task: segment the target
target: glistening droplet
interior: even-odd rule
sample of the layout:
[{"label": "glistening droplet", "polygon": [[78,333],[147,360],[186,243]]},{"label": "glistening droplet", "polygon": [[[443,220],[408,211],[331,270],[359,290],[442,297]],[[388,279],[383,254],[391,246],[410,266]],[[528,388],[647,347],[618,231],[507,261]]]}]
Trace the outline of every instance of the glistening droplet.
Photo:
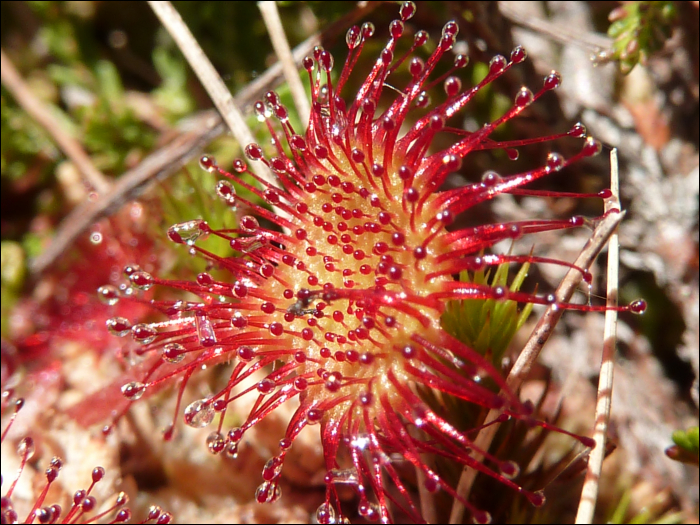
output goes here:
[{"label": "glistening droplet", "polygon": [[500,471],[503,476],[507,479],[514,479],[519,475],[520,471],[520,467],[515,462],[511,461],[505,461],[500,464]]},{"label": "glistening droplet", "polygon": [[215,332],[212,324],[208,317],[203,315],[197,315],[195,318],[195,322],[198,338],[201,345],[206,347],[214,345],[217,343],[216,333]]},{"label": "glistening droplet", "polygon": [[155,340],[158,334],[157,330],[148,324],[140,323],[141,324],[134,325],[131,329],[133,339],[137,342],[141,344],[149,344]]},{"label": "glistening droplet", "polygon": [[272,503],[278,500],[281,496],[281,489],[278,484],[273,482],[265,481],[256,489],[255,498],[258,503]]},{"label": "glistening droplet", "polygon": [[318,523],[323,525],[336,523],[336,512],[333,506],[326,502],[324,502],[317,508],[316,515],[316,519]]},{"label": "glistening droplet", "polygon": [[142,383],[137,381],[133,381],[122,386],[121,391],[125,398],[131,401],[134,401],[140,399],[146,391],[146,386]]},{"label": "glistening droplet", "polygon": [[213,432],[208,436],[206,441],[208,449],[212,454],[218,454],[223,451],[226,445],[226,441],[224,437],[221,433],[217,432]]},{"label": "glistening droplet", "polygon": [[182,344],[176,343],[170,343],[165,345],[162,352],[162,356],[163,360],[168,362],[174,364],[181,362],[185,357],[186,349]]},{"label": "glistening droplet", "polygon": [[347,469],[331,469],[326,475],[324,480],[327,483],[346,484],[355,485],[358,483],[359,479],[357,471],[355,468],[349,468]]},{"label": "glistening droplet", "polygon": [[526,107],[532,103],[534,99],[534,95],[530,89],[526,87],[522,87],[516,96],[514,103],[517,108],[522,108]]},{"label": "glistening droplet", "polygon": [[32,458],[35,451],[35,447],[33,438],[29,437],[24,437],[19,443],[17,449],[17,453],[22,457],[26,457],[27,460]]},{"label": "glistening droplet", "polygon": [[116,304],[119,300],[119,291],[115,286],[111,285],[104,285],[99,287],[97,291],[99,300],[105,304],[112,306]]},{"label": "glistening droplet", "polygon": [[216,185],[216,192],[218,196],[231,206],[235,206],[236,202],[236,192],[235,188],[231,182],[226,180],[219,180]]},{"label": "glistening droplet", "polygon": [[551,152],[548,156],[546,163],[546,171],[549,173],[555,172],[561,170],[565,164],[565,160],[563,156],[555,152]]},{"label": "glistening droplet", "polygon": [[197,219],[176,224],[172,226],[167,230],[167,234],[171,241],[181,244],[185,244],[192,246],[205,233],[206,227],[206,222],[200,219]]},{"label": "glistening droplet", "polygon": [[133,273],[128,277],[134,287],[145,291],[149,289],[153,286],[154,282],[154,278],[147,272],[142,271],[138,271]]},{"label": "glistening droplet", "polygon": [[125,318],[121,317],[114,317],[106,321],[106,325],[109,332],[116,336],[123,337],[130,333],[131,329],[131,325],[129,321]]},{"label": "glistening droplet", "polygon": [[211,404],[206,399],[201,399],[191,403],[191,404],[187,406],[184,412],[184,420],[187,425],[194,428],[202,428],[210,424],[215,416],[215,412]]}]

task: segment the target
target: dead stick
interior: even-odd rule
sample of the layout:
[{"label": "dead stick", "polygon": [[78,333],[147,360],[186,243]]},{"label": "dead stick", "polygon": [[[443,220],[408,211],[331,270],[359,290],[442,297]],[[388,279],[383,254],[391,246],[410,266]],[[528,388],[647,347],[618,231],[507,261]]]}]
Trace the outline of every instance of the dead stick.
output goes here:
[{"label": "dead stick", "polygon": [[[558,303],[568,302],[582,280],[582,274],[578,268],[588,269],[602,249],[624,216],[624,212],[609,214],[601,220],[574,263],[577,268],[569,270],[554,294]],[[517,391],[531,369],[544,345],[552,333],[563,312],[560,307],[553,305],[548,307],[536,326],[510,372],[506,381],[509,388],[513,391]],[[490,425],[501,413],[501,409],[491,409],[483,423],[489,425],[479,432],[474,442],[474,450],[488,450],[498,428],[497,424]],[[457,488],[458,495],[467,500],[478,471],[465,466]],[[454,499],[449,523],[461,523],[465,509],[458,499]],[[478,454],[473,454],[474,459],[478,461],[484,459]]]},{"label": "dead stick", "polygon": [[100,194],[107,193],[112,185],[109,181],[93,164],[90,158],[76,139],[71,136],[67,131],[50,112],[48,107],[34,95],[4,51],[0,50],[2,85],[6,87],[21,107],[45,130],[66,156],[77,168],[87,183]]},{"label": "dead stick", "polygon": [[257,4],[267,28],[269,36],[278,59],[282,66],[283,73],[290,90],[299,117],[302,122],[308,122],[310,111],[308,96],[301,81],[297,64],[295,63],[278,11],[276,1],[259,1]]},{"label": "dead stick", "polygon": [[[212,111],[204,111],[183,122],[187,129],[175,139],[147,157],[136,167],[128,171],[121,176],[110,192],[99,197],[97,201],[86,203],[74,209],[62,222],[51,242],[40,255],[29,263],[30,272],[35,276],[40,274],[54,263],[63,252],[94,222],[106,216],[130,199],[135,198],[153,180],[166,178],[200,153],[206,145],[225,132],[226,128],[219,114]],[[246,107],[282,80],[281,64],[276,63],[238,93],[235,98],[237,106]],[[294,56],[297,61],[307,55],[319,41],[319,35],[314,35],[295,48]]]},{"label": "dead stick", "polygon": [[[61,223],[50,243],[39,256],[30,261],[29,268],[32,276],[36,277],[52,265],[91,224],[113,212],[128,200],[139,195],[150,182],[167,177],[200,153],[204,147],[226,131],[220,116],[207,110],[188,120],[188,129],[170,143],[150,155],[138,166],[124,173],[111,191],[99,197],[97,201],[86,203],[74,209]],[[278,61],[239,92],[234,99],[237,107],[246,107],[265,93],[279,84],[282,78],[282,65]],[[331,37],[337,36],[346,27],[353,24],[376,8],[380,2],[367,2],[324,29],[324,35]],[[311,53],[314,47],[320,43],[322,37],[316,33],[293,49],[294,62],[298,62]]]},{"label": "dead stick", "polygon": [[608,36],[596,33],[579,31],[569,26],[564,27],[560,24],[556,24],[544,19],[538,18],[534,18],[528,14],[523,13],[522,9],[516,6],[517,2],[505,1],[499,2],[499,9],[503,15],[513,23],[545,35],[555,41],[565,44],[575,44],[583,47],[595,53],[612,47],[613,40]]},{"label": "dead stick", "polygon": [[[607,284],[607,303],[608,309],[605,314],[605,318],[602,359],[600,373],[595,417],[594,438],[596,444],[590,455],[576,519],[576,524],[587,524],[592,523],[598,492],[600,475],[605,454],[606,436],[610,417],[614,371],[614,360],[616,348],[617,324],[618,314],[616,309],[618,302],[619,246],[618,235],[616,231],[611,235],[608,251]],[[606,201],[605,207],[606,213],[613,209],[620,209],[619,194],[619,178],[617,158],[617,150],[613,149],[610,154],[611,170],[611,187],[612,197]]]},{"label": "dead stick", "polygon": [[[212,100],[233,135],[242,147],[256,141],[246,123],[242,113],[238,108],[228,88],[198,43],[196,39],[172,5],[169,1],[149,1],[149,4],[165,28],[176,43]],[[253,163],[250,167],[261,178],[274,187],[280,187],[279,181],[262,163]],[[286,216],[281,210],[275,210],[279,215]]]}]

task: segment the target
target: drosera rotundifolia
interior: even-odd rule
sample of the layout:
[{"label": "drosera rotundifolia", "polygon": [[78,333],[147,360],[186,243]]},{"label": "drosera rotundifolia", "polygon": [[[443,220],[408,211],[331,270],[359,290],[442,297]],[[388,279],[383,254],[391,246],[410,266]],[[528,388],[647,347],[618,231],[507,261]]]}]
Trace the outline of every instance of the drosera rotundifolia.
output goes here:
[{"label": "drosera rotundifolia", "polygon": [[[340,97],[375,29],[371,23],[350,27],[345,38],[349,52],[339,73],[332,53],[320,47],[302,61],[311,85],[311,114],[305,131],[294,129],[280,95],[271,91],[253,105],[255,113],[272,138],[270,148],[253,143],[244,146],[246,159],[236,159],[230,173],[208,155],[200,157],[201,168],[220,177],[215,193],[231,206],[252,210],[239,219],[238,228],[216,229],[200,218],[173,225],[166,234],[173,243],[208,260],[217,272],[201,272],[189,280],[163,279],[130,265],[124,272],[133,293],[125,294],[114,287],[99,293],[110,301],[133,301],[151,306],[162,314],[162,321],[133,324],[123,316],[108,320],[109,331],[137,342],[141,364],[134,370],[136,378],[122,385],[121,392],[128,402],[105,428],[107,434],[133,403],[166,386],[177,386],[176,420],[181,413],[188,427],[214,427],[206,442],[210,452],[235,458],[246,432],[282,405],[293,400],[299,404],[279,441],[279,450],[265,464],[255,498],[259,503],[273,503],[281,497],[280,479],[285,458],[302,428],[319,425],[326,471],[325,498],[315,514],[319,523],[345,522],[337,487],[348,484],[357,492],[357,514],[370,521],[392,522],[398,515],[417,522],[425,521],[416,500],[415,480],[407,479],[395,457],[399,456],[421,474],[425,490],[463,499],[426,456],[436,456],[490,476],[536,505],[544,504],[543,492],[523,489],[517,482],[519,467],[474,446],[470,431],[461,430],[421,398],[421,387],[486,409],[503,409],[503,416],[545,428],[553,427],[532,417],[532,407],[507,387],[498,366],[444,330],[440,319],[450,301],[470,299],[553,305],[565,310],[604,311],[605,306],[556,302],[554,295],[535,295],[499,286],[456,280],[454,275],[509,263],[553,264],[576,269],[588,283],[591,273],[568,262],[531,255],[483,254],[496,244],[530,234],[585,226],[589,218],[537,219],[454,228],[455,217],[502,194],[606,199],[611,193],[577,194],[528,189],[528,185],[600,152],[601,146],[579,122],[563,134],[503,142],[490,138],[494,131],[561,84],[561,77],[553,71],[536,91],[521,87],[506,113],[471,133],[458,128],[457,117],[477,94],[528,57],[523,47],[516,47],[508,58],[498,55],[489,62],[485,78],[468,88],[456,74],[469,63],[465,55],[451,53],[459,30],[456,22],[447,22],[433,52],[424,60],[414,53],[430,41],[426,31],[417,31],[407,52],[399,53],[396,48],[417,8],[407,1],[389,27],[390,37],[352,100]],[[508,177],[489,170],[480,182],[443,190],[443,184],[471,152],[497,149],[516,159],[519,147],[559,140],[581,141],[580,152],[568,158],[551,151],[543,165]],[[183,401],[188,381],[204,368],[227,362],[227,382],[206,398]],[[245,395],[257,396],[250,410],[236,427],[224,428],[229,405]],[[147,299],[135,291],[156,288],[182,291],[182,300]],[[231,253],[222,256],[205,248],[206,239],[214,236],[229,242]],[[475,503],[463,500],[474,522],[487,523],[492,517]],[[276,175],[277,185],[264,181],[248,165],[261,162]],[[399,68],[406,68],[412,80],[398,89],[387,78]],[[452,145],[438,151],[431,149],[437,135],[453,137]],[[445,89],[440,102],[432,102],[428,90],[441,83]],[[642,313],[646,304],[640,299],[618,309]],[[453,64],[444,75],[436,75],[436,66],[449,57]],[[556,429],[589,447],[593,440]],[[172,439],[175,421],[165,431],[165,439]]]}]

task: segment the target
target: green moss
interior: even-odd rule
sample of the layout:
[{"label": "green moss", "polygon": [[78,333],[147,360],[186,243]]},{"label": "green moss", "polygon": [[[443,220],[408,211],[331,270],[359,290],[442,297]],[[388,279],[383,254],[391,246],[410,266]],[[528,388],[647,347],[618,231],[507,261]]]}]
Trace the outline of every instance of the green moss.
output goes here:
[{"label": "green moss", "polygon": [[612,23],[608,30],[608,35],[614,39],[611,58],[618,61],[620,70],[623,74],[628,74],[638,62],[643,62],[654,52],[660,50],[671,35],[676,15],[676,9],[673,2],[663,1],[637,1],[627,3],[613,11],[610,16]]},{"label": "green moss", "polygon": [[[515,334],[527,319],[534,305],[528,304],[520,310],[516,301],[498,301],[490,299],[488,300],[467,300],[451,301],[441,319],[443,328],[454,337],[484,355],[490,355],[495,365],[499,365],[503,356]],[[493,286],[508,286],[509,263],[498,266],[491,278],[491,270],[483,270],[475,272],[462,272],[459,277],[462,282]],[[527,274],[530,265],[525,264],[520,269],[510,284],[510,291],[519,291]]]}]

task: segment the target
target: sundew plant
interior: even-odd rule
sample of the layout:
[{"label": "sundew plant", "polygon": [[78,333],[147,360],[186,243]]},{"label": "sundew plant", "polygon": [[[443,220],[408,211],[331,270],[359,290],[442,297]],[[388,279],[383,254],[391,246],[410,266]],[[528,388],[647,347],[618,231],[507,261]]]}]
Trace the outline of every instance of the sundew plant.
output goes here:
[{"label": "sundew plant", "polygon": [[[416,478],[406,476],[405,463],[418,472],[422,490],[441,491],[462,502],[476,523],[490,522],[490,514],[459,494],[429,456],[478,470],[538,506],[544,504],[543,492],[526,490],[518,483],[519,465],[499,459],[473,443],[473,428],[463,429],[422,397],[425,390],[482,408],[502,410],[503,416],[546,427],[505,383],[499,365],[448,333],[441,319],[451,302],[467,300],[510,301],[600,312],[605,306],[559,303],[553,295],[532,295],[494,282],[458,279],[460,272],[489,270],[505,263],[556,264],[579,271],[587,283],[590,273],[565,261],[491,251],[495,244],[536,233],[584,226],[584,217],[497,222],[460,228],[453,225],[458,216],[502,194],[557,197],[557,192],[528,189],[530,184],[600,152],[601,146],[579,122],[560,135],[504,142],[491,139],[493,132],[561,84],[560,76],[552,71],[535,90],[522,86],[503,115],[471,132],[460,129],[459,118],[478,93],[527,59],[526,50],[517,46],[508,57],[494,56],[482,81],[467,87],[457,74],[469,62],[466,56],[452,53],[459,27],[448,21],[427,60],[414,53],[430,41],[424,30],[409,36],[405,23],[415,14],[415,4],[407,1],[389,27],[389,38],[370,70],[355,67],[375,29],[371,22],[349,28],[346,37],[348,53],[343,62],[319,46],[303,62],[311,87],[311,113],[305,129],[295,129],[278,93],[271,91],[253,105],[256,116],[271,138],[270,144],[247,144],[230,173],[208,155],[201,156],[200,167],[218,177],[215,192],[232,208],[249,208],[236,228],[218,229],[198,218],[170,226],[167,237],[184,250],[207,259],[216,271],[202,272],[189,279],[166,279],[140,270],[136,261],[125,269],[128,287],[101,286],[99,296],[110,304],[134,302],[151,306],[161,319],[143,323],[120,316],[107,320],[110,332],[129,339],[140,362],[120,391],[126,400],[105,430],[107,434],[133,403],[165,388],[175,389],[177,400],[173,424],[164,431],[170,440],[180,419],[193,428],[212,427],[206,445],[211,453],[235,457],[247,431],[286,402],[297,406],[275,453],[265,464],[255,498],[260,503],[275,503],[281,496],[280,480],[285,459],[301,430],[310,425],[319,428],[325,464],[325,497],[315,513],[318,523],[346,522],[337,487],[350,485],[357,494],[357,514],[370,521],[426,521],[417,500]],[[543,165],[515,174],[486,173],[481,181],[445,190],[442,183],[477,151],[497,149],[516,159],[519,147],[556,141],[579,141],[580,152],[568,158],[551,151]],[[227,381],[204,399],[185,399],[187,383],[213,364],[227,367]],[[226,428],[229,405],[244,395],[256,399],[238,427]],[[220,238],[231,246],[223,255],[207,249],[207,238]],[[398,68],[408,69],[411,79],[404,86],[394,86],[390,77]],[[179,298],[173,300],[141,293],[152,288],[172,290]],[[443,98],[433,102],[427,93],[435,84],[444,86]],[[442,149],[433,146],[436,135],[451,137],[451,145]],[[636,301],[618,309],[641,313],[646,304]],[[259,176],[253,163],[274,174],[272,183]],[[357,93],[346,92],[350,77],[360,79]],[[453,63],[444,75],[435,73],[441,60]],[[396,51],[401,39],[413,41],[408,52]],[[596,195],[566,194],[570,197],[611,197],[607,190]],[[592,439],[571,434],[571,438],[591,447]]]},{"label": "sundew plant", "polygon": [[[128,523],[132,518],[132,512],[126,505],[130,501],[128,496],[124,491],[117,493],[112,504],[107,507],[95,497],[93,490],[105,477],[106,471],[102,466],[96,466],[91,473],[91,482],[87,487],[76,490],[72,495],[69,506],[66,510],[57,502],[53,502],[49,493],[52,486],[58,479],[65,461],[57,455],[53,457],[43,472],[44,484],[40,487],[26,515],[20,516],[12,496],[24,472],[35,453],[36,447],[34,439],[30,436],[24,436],[19,442],[17,448],[20,464],[14,479],[8,480],[7,486],[3,483],[2,506],[0,516],[3,524],[19,523],[21,518],[26,523],[52,524],[57,523],[102,523],[110,519],[109,523]],[[7,438],[12,425],[25,404],[25,399],[16,397],[13,391],[8,389],[2,392],[2,411],[8,413],[8,422],[2,431],[2,443]],[[140,523],[155,523],[162,525],[171,523],[173,516],[156,505],[152,505],[148,508],[147,517]]]}]

